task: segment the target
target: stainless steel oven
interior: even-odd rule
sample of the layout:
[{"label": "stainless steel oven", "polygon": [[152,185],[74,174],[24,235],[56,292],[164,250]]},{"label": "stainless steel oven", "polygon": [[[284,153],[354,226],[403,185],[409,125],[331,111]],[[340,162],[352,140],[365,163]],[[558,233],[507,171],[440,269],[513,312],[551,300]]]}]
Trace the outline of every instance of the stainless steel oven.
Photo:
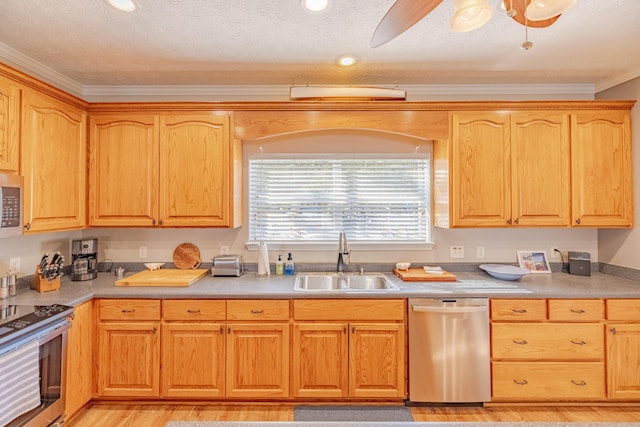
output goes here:
[{"label": "stainless steel oven", "polygon": [[65,398],[65,378],[67,347],[67,332],[71,325],[69,319],[73,314],[72,307],[56,304],[48,306],[3,305],[0,310],[0,375],[4,384],[0,393],[0,424],[9,427],[27,426],[32,427],[61,426],[64,422]]}]

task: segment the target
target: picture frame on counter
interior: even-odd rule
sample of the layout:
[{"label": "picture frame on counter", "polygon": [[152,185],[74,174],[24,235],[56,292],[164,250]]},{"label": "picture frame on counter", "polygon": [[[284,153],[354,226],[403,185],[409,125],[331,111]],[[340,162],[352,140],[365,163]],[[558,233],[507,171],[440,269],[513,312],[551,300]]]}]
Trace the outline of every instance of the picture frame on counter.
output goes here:
[{"label": "picture frame on counter", "polygon": [[518,262],[520,267],[529,270],[530,273],[551,273],[546,251],[518,250],[517,255]]}]

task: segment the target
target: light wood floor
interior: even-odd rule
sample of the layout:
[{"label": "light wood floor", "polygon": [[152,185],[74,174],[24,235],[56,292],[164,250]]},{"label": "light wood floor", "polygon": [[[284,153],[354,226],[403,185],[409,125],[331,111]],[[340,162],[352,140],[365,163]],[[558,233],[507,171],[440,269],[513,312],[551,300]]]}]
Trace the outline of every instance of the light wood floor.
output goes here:
[{"label": "light wood floor", "polygon": [[[106,404],[98,403],[86,407],[68,421],[65,427],[163,427],[169,421],[293,421],[293,405],[136,405]],[[542,422],[636,422],[640,424],[640,405],[638,406],[612,407],[583,406],[577,407],[541,407],[535,406],[501,407],[410,407],[415,421],[432,422],[456,421],[461,422],[517,422],[521,421]]]}]

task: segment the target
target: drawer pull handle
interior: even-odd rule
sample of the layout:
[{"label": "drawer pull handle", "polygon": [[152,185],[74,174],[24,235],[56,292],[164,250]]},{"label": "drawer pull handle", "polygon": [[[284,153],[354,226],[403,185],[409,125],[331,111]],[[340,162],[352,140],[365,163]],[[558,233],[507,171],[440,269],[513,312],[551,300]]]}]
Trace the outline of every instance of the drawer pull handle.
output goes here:
[{"label": "drawer pull handle", "polygon": [[578,345],[586,345],[586,342],[581,340],[582,341],[579,341],[571,340],[572,343]]},{"label": "drawer pull handle", "polygon": [[199,309],[195,310],[191,309],[189,309],[186,311],[190,314],[200,314],[200,310]]},{"label": "drawer pull handle", "polygon": [[516,313],[518,313],[522,314],[527,313],[527,310],[525,309],[513,309],[512,311]]},{"label": "drawer pull handle", "polygon": [[135,313],[135,309],[122,309],[121,313],[122,312],[124,314],[128,314]]},{"label": "drawer pull handle", "polygon": [[576,382],[575,380],[571,380],[572,383],[578,386],[585,386],[588,384],[583,380],[579,381],[581,382]]},{"label": "drawer pull handle", "polygon": [[584,314],[586,311],[582,309],[571,309],[570,311],[577,314]]},{"label": "drawer pull handle", "polygon": [[520,345],[525,345],[529,343],[525,340],[518,341],[514,340],[513,339],[513,343]]},{"label": "drawer pull handle", "polygon": [[251,312],[253,314],[263,314],[264,312],[264,310],[260,310],[252,309]]},{"label": "drawer pull handle", "polygon": [[528,384],[528,381],[525,379],[521,381],[515,380],[514,378],[513,382],[517,384],[523,386]]}]

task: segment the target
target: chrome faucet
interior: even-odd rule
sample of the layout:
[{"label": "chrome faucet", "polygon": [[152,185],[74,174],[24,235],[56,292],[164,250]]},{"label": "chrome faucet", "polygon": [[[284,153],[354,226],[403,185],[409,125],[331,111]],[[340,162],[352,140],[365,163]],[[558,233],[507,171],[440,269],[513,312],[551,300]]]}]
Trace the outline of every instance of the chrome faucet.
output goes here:
[{"label": "chrome faucet", "polygon": [[[338,257],[337,266],[337,272],[343,273],[344,269],[349,266],[350,262],[350,253],[348,247],[346,233],[343,231],[341,231],[339,237]],[[346,256],[346,261],[344,260]]]}]

